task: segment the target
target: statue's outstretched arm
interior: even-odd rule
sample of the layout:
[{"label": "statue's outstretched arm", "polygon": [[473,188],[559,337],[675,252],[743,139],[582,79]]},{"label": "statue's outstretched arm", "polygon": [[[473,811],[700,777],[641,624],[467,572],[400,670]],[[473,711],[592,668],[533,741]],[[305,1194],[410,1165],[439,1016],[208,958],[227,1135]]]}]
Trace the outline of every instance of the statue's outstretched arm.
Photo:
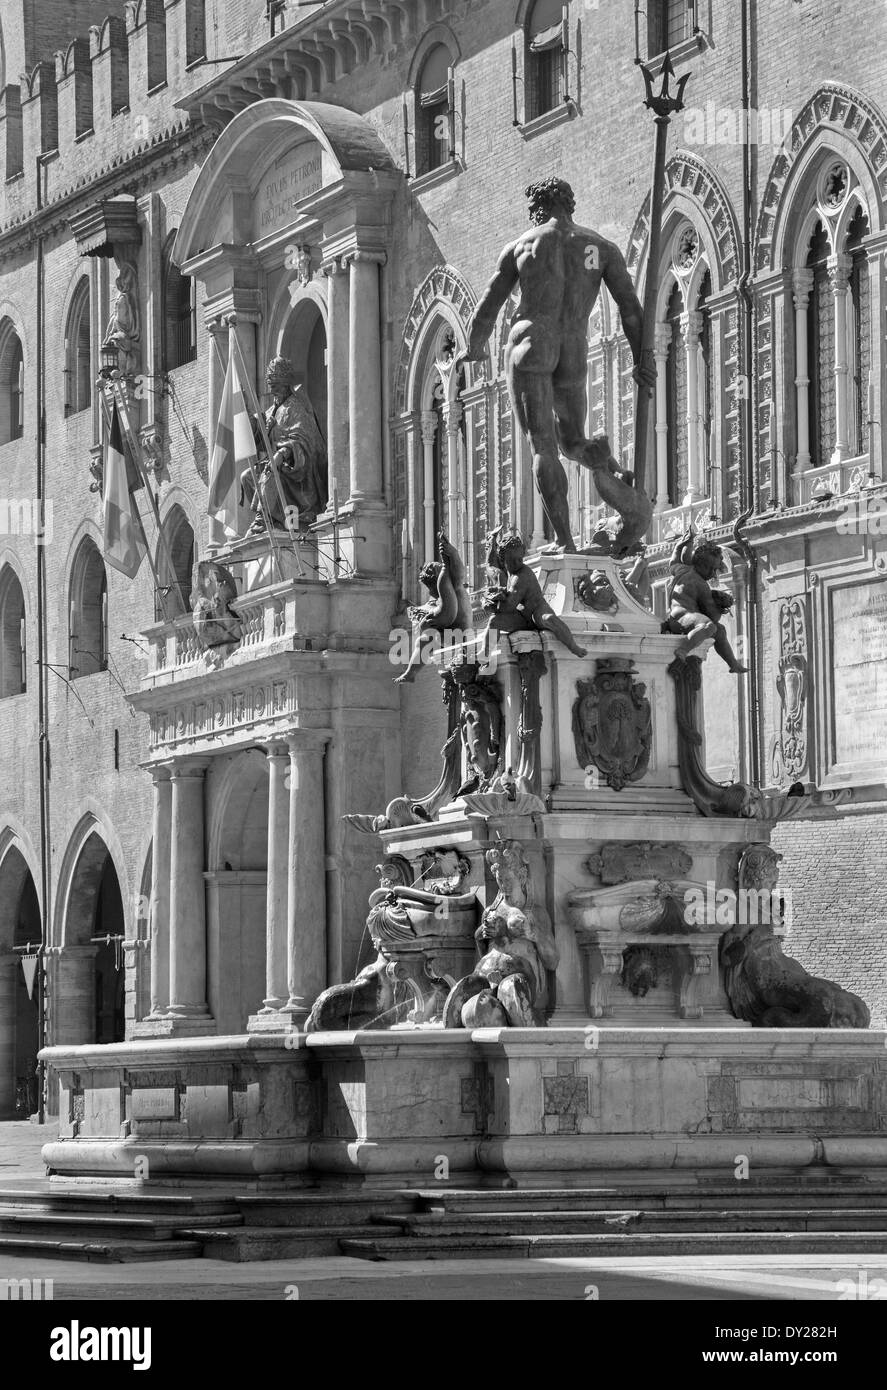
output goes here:
[{"label": "statue's outstretched arm", "polygon": [[496,272],[481,297],[473,314],[468,334],[468,345],[465,357],[469,360],[476,360],[483,355],[483,349],[493,329],[497,317],[518,279],[518,274],[513,244],[509,244],[501,254]]},{"label": "statue's outstretched arm", "polygon": [[643,311],[624,259],[617,247],[608,243],[604,260],[603,279],[619,310],[622,325],[636,364],[639,360],[642,342]]}]

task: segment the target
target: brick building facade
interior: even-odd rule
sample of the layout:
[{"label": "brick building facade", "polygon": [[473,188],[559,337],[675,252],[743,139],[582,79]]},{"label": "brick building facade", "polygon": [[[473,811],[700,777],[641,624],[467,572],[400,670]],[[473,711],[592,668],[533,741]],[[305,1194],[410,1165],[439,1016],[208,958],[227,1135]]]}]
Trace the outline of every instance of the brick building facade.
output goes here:
[{"label": "brick building facade", "polygon": [[[827,792],[816,819],[789,819],[773,833],[794,903],[790,945],[809,968],[838,978],[868,999],[876,1024],[887,1010],[887,900],[881,874],[885,797],[883,475],[887,209],[886,18],[879,0],[794,0],[777,6],[651,5],[640,19],[628,0],[336,0],[311,6],[250,0],[17,0],[4,8],[0,48],[0,470],[7,517],[0,541],[0,1112],[10,1112],[35,1055],[39,978],[29,999],[20,948],[45,942],[47,1038],[58,1043],[117,1040],[149,1014],[152,815],[149,715],[126,700],[156,668],[157,638],[141,634],[163,615],[148,566],[131,583],[102,563],[98,370],[124,243],[137,277],[137,421],[172,556],[169,601],[189,595],[191,566],[219,540],[206,515],[206,478],[218,401],[221,312],[236,309],[246,357],[256,369],[277,350],[290,355],[327,425],[332,474],[344,499],[365,447],[340,399],[332,296],[343,271],[329,219],[307,263],[286,244],[287,214],[270,170],[254,188],[243,165],[240,217],[281,236],[281,257],[222,281],[209,253],[214,178],[232,181],[223,133],[240,121],[258,170],[287,113],[243,114],[264,102],[297,103],[303,127],[327,138],[326,107],[361,116],[365,152],[336,177],[361,176],[359,228],[378,224],[380,495],[350,553],[355,581],[388,585],[390,626],[398,627],[440,524],[459,542],[479,589],[485,531],[509,514],[537,544],[547,533],[505,391],[499,331],[486,362],[461,377],[453,368],[471,311],[503,245],[525,224],[525,185],[555,173],[575,187],[578,217],[618,244],[639,280],[645,273],[652,126],[636,64],[670,46],[677,71],[690,73],[685,110],[670,132],[656,347],[660,375],[647,481],[657,506],[649,552],[655,604],[663,605],[668,552],[690,517],[727,545],[736,631],[752,661],[751,679],[736,681],[709,659],[705,668],[708,763],[712,774]],[[437,680],[429,672],[380,702],[380,727],[395,753],[384,790],[369,778],[356,812],[378,812],[396,791],[420,796],[436,782],[444,724]],[[606,295],[592,318],[589,421],[627,462],[633,453],[631,359]],[[329,817],[326,842],[329,979],[352,973],[373,860]],[[327,182],[295,171],[281,154],[283,177],[299,181],[289,209],[308,225]],[[585,480],[571,476],[571,504],[584,543],[602,518]],[[262,874],[260,843],[227,873]],[[241,794],[241,831],[264,772]],[[367,638],[369,658],[384,658],[384,633]],[[112,205],[114,231],[94,211]]]}]

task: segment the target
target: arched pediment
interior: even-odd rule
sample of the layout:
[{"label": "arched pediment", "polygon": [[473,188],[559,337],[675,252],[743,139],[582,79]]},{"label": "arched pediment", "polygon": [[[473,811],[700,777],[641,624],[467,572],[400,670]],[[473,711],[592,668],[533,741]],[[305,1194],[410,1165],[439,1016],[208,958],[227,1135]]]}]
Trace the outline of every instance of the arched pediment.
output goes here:
[{"label": "arched pediment", "polygon": [[774,269],[786,263],[789,257],[785,243],[793,212],[794,196],[816,158],[825,149],[845,158],[854,169],[862,184],[874,230],[882,230],[887,220],[887,119],[874,102],[847,87],[834,83],[825,83],[808,102],[797,118],[772,164],[763,195],[755,236],[753,262],[756,270]]},{"label": "arched pediment", "polygon": [[[396,412],[401,414],[412,406],[415,393],[411,388],[413,379],[417,376],[416,355],[415,348],[429,321],[437,315],[450,321],[457,333],[467,342],[467,331],[476,302],[475,294],[460,272],[450,265],[438,265],[431,270],[417,290],[404,326],[399,356],[395,372],[394,402]],[[474,364],[473,371],[482,371],[480,364]],[[461,340],[458,345],[460,349],[465,345]]]},{"label": "arched pediment", "polygon": [[317,194],[342,186],[371,188],[380,175],[397,173],[395,162],[375,130],[364,117],[343,107],[319,102],[298,102],[274,98],[254,103],[238,114],[222,132],[200,171],[189,198],[173,250],[173,261],[182,268],[192,258],[216,245],[255,245],[298,221],[304,204],[311,208]]},{"label": "arched pediment", "polygon": [[[663,216],[666,224],[673,214],[681,213],[696,225],[702,236],[715,293],[738,280],[741,271],[738,226],[733,208],[725,189],[712,169],[700,157],[679,150],[667,164],[665,173],[667,188]],[[637,283],[646,252],[649,233],[650,194],[648,194],[632,230],[626,255],[628,269]]]}]

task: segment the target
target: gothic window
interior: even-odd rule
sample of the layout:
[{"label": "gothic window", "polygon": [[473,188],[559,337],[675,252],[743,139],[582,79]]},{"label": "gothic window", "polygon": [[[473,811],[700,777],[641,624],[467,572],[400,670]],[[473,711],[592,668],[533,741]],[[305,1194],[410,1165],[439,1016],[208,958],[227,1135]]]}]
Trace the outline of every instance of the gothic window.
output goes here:
[{"label": "gothic window", "polygon": [[[193,570],[196,556],[194,531],[180,507],[174,505],[164,522],[165,547],[160,547],[158,554],[158,573],[168,596],[167,610],[174,615],[189,613]],[[164,617],[163,605],[158,594],[155,601],[155,619],[160,622]]]},{"label": "gothic window", "polygon": [[21,342],[10,320],[6,319],[0,325],[0,445],[22,438],[23,433],[24,377],[24,362]]},{"label": "gothic window", "polygon": [[869,231],[868,220],[862,208],[858,207],[850,223],[844,249],[850,260],[849,287],[848,358],[850,451],[852,455],[862,455],[868,451],[868,391],[871,361],[870,279],[867,254],[862,244]]},{"label": "gothic window", "polygon": [[164,257],[163,298],[164,326],[164,370],[168,372],[196,360],[196,283],[193,278],[183,275],[171,259],[171,251],[175,235],[168,239]]},{"label": "gothic window", "polygon": [[455,157],[454,140],[454,100],[451,56],[446,44],[438,43],[429,50],[422,65],[415,94],[416,156],[416,174],[421,175],[439,168]]},{"label": "gothic window", "polygon": [[87,538],[80,545],[73,564],[70,590],[69,613],[69,666],[71,680],[108,669],[108,647],[107,581],[104,562],[95,544]]},{"label": "gothic window", "polygon": [[77,287],[70,307],[65,338],[65,415],[75,414],[89,407],[92,397],[92,376],[90,318],[90,291],[88,279],[83,278]]},{"label": "gothic window", "polygon": [[809,243],[806,265],[813,275],[807,323],[808,334],[809,404],[809,433],[811,462],[814,467],[829,463],[836,436],[835,350],[833,300],[828,272],[829,242],[823,222],[818,221]]},{"label": "gothic window", "polygon": [[565,55],[564,34],[566,8],[562,0],[535,0],[529,11],[526,25],[525,80],[525,119],[530,121],[559,107],[564,95],[564,59]]},{"label": "gothic window", "polygon": [[21,585],[14,571],[7,565],[0,576],[0,699],[24,693],[26,688],[25,624],[24,598]]},{"label": "gothic window", "polygon": [[667,469],[667,492],[669,505],[675,506],[679,504],[685,492],[687,483],[687,365],[682,328],[684,301],[679,285],[675,283],[668,300],[666,320],[671,331],[666,370],[668,464]]},{"label": "gothic window", "polygon": [[708,302],[711,292],[711,273],[706,269],[699,287],[697,305],[701,315],[699,345],[699,389],[702,455],[700,473],[703,480],[705,495],[712,496],[709,472],[712,456],[713,417],[716,395],[713,371],[712,348],[712,322]]}]

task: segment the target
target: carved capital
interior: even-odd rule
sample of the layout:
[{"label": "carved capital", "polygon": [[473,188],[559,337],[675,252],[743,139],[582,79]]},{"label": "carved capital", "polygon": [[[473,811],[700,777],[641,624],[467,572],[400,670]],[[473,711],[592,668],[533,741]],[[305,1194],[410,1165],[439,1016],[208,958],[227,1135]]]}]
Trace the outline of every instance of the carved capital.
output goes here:
[{"label": "carved capital", "polygon": [[852,258],[842,252],[829,257],[826,263],[830,286],[834,294],[839,295],[846,292],[852,265]]},{"label": "carved capital", "polygon": [[691,310],[682,314],[680,319],[682,334],[687,345],[691,347],[697,344],[701,334],[703,325],[703,314],[697,310]]},{"label": "carved capital", "polygon": [[359,248],[346,252],[342,259],[343,266],[353,264],[361,265],[366,264],[385,265],[387,261],[387,253],[380,249],[372,249]]},{"label": "carved capital", "polygon": [[672,337],[672,329],[670,324],[666,323],[656,323],[654,331],[654,355],[663,360],[667,355]]},{"label": "carved capital", "polygon": [[420,427],[423,444],[429,446],[433,445],[436,435],[438,427],[438,416],[436,411],[422,411],[420,418]]},{"label": "carved capital", "polygon": [[796,309],[802,309],[807,307],[814,282],[814,274],[812,270],[804,269],[795,269],[792,273],[792,281],[793,301]]}]

